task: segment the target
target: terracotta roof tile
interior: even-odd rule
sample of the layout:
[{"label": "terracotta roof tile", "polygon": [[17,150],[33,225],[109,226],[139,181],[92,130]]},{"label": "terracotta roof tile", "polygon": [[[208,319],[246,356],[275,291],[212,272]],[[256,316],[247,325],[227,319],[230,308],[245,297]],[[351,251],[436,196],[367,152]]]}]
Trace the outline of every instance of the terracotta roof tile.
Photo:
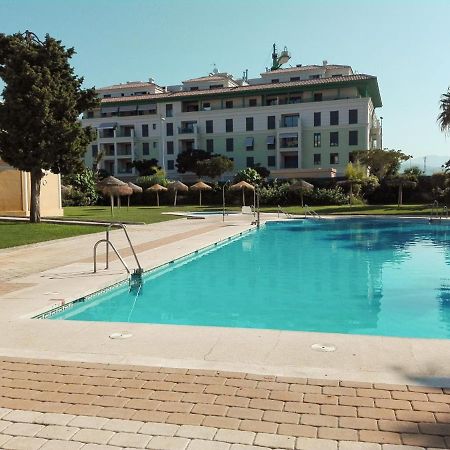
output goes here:
[{"label": "terracotta roof tile", "polygon": [[104,87],[97,89],[98,91],[111,90],[116,90],[134,88],[138,88],[151,87],[155,86],[155,83],[145,82],[136,82],[134,83],[123,83]]},{"label": "terracotta roof tile", "polygon": [[320,68],[327,69],[352,68],[350,67],[352,66],[344,65],[327,64],[326,66],[322,65],[307,65],[298,67],[297,65],[296,67],[282,68],[277,70],[266,72],[261,73],[261,75],[280,74],[288,72],[307,71],[312,70],[316,70]]}]

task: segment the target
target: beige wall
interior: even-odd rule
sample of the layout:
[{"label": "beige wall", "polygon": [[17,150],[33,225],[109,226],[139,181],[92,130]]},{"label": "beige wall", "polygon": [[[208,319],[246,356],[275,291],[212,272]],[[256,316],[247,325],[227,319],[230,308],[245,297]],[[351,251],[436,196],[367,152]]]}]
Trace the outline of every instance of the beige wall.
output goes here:
[{"label": "beige wall", "polygon": [[[29,173],[23,172],[7,167],[4,163],[0,161],[0,215],[29,216],[30,195],[30,177]],[[41,216],[63,216],[63,211],[61,205],[61,193],[60,176],[49,172],[43,179],[41,183]]]}]

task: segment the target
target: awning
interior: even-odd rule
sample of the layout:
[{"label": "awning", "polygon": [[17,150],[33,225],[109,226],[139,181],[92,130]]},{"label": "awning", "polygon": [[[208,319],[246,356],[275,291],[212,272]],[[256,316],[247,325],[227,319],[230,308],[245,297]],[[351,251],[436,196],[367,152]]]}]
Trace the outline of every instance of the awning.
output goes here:
[{"label": "awning", "polygon": [[135,104],[127,105],[120,105],[119,110],[119,112],[123,112],[136,111],[137,109],[137,105]]},{"label": "awning", "polygon": [[152,103],[150,104],[139,104],[138,107],[138,111],[149,110],[156,110],[157,108],[157,107],[156,103]]},{"label": "awning", "polygon": [[275,136],[267,136],[266,144],[271,145],[275,144]]},{"label": "awning", "polygon": [[117,123],[102,123],[96,128],[101,129],[115,129],[117,127]]},{"label": "awning", "polygon": [[112,106],[104,107],[105,106],[101,107],[101,113],[117,113],[118,111],[118,106]]},{"label": "awning", "polygon": [[254,142],[254,138],[252,137],[246,137],[245,141],[245,145],[246,147],[250,147],[253,146]]},{"label": "awning", "polygon": [[281,139],[288,138],[297,138],[298,140],[298,133],[280,133],[280,135],[279,135]]}]

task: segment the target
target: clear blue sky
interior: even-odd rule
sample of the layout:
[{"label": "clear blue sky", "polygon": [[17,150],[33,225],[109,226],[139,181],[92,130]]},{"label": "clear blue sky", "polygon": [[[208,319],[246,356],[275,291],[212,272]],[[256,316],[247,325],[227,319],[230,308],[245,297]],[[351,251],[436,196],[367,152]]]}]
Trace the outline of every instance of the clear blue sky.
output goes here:
[{"label": "clear blue sky", "polygon": [[270,64],[271,45],[275,41],[279,47],[287,46],[292,55],[292,64],[320,64],[325,58],[329,63],[350,64],[357,72],[377,75],[384,107],[377,112],[384,117],[384,146],[402,150],[414,156],[437,154],[450,159],[450,138],[441,133],[436,123],[440,96],[450,84],[450,28],[450,0],[275,0],[0,0],[0,32],[12,33],[29,29],[41,36],[47,33],[63,41],[64,45],[76,47],[77,55],[72,59],[76,72],[85,77],[85,85],[99,87],[119,82],[152,78],[161,85],[178,84],[181,80],[208,74],[216,63],[219,69],[239,76],[248,68],[250,77],[255,77]]}]

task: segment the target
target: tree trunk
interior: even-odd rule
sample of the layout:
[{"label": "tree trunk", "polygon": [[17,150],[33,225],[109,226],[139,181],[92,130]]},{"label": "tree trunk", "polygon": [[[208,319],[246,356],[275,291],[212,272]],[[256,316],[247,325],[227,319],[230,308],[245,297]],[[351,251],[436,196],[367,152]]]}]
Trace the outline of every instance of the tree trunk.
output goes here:
[{"label": "tree trunk", "polygon": [[43,177],[43,173],[39,168],[30,172],[31,184],[31,193],[30,216],[30,223],[41,223],[40,203],[41,181]]},{"label": "tree trunk", "polygon": [[398,207],[402,206],[402,186],[403,188],[402,184],[399,185],[398,200]]}]

